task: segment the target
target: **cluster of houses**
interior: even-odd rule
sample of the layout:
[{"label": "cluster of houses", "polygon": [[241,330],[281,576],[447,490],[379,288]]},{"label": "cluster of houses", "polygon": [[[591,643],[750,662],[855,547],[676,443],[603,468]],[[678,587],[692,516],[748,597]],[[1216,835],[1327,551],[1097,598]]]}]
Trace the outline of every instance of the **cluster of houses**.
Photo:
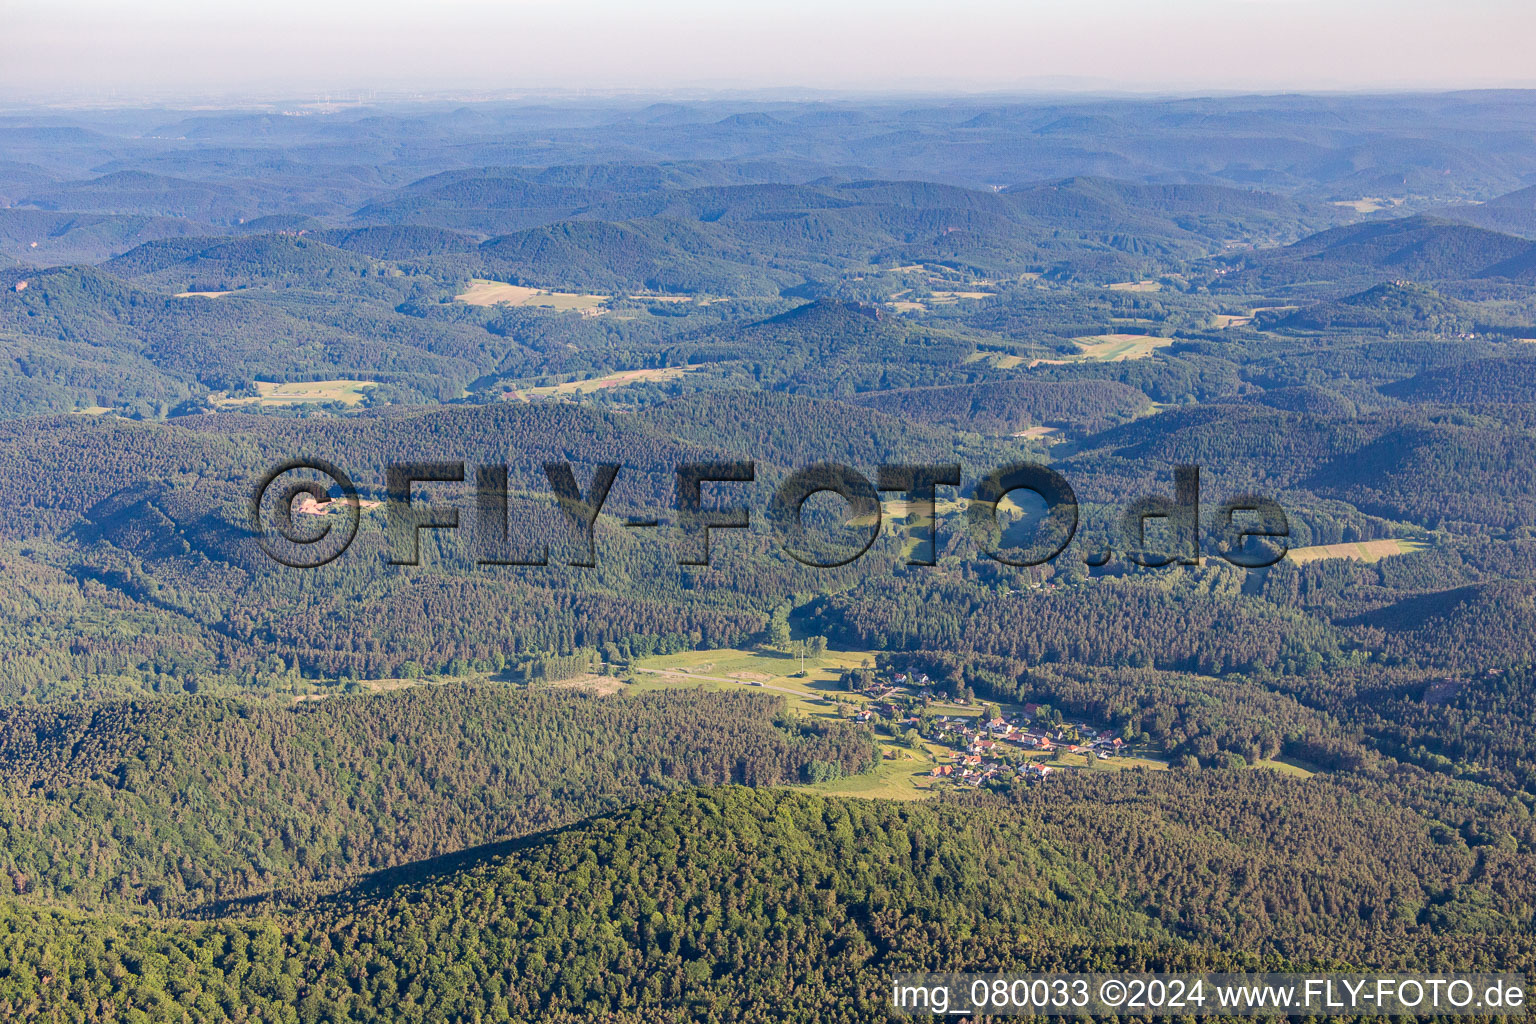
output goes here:
[{"label": "cluster of houses", "polygon": [[1085,724],[1064,722],[1056,727],[1035,723],[1038,706],[1030,704],[1019,714],[1003,715],[987,720],[964,716],[937,716],[929,739],[950,748],[952,763],[936,765],[933,775],[977,786],[989,783],[1010,773],[1033,779],[1044,779],[1056,768],[1032,755],[1057,751],[1109,758],[1117,756],[1125,745],[1121,739]]},{"label": "cluster of houses", "polygon": [[[1122,738],[1084,723],[1038,721],[1040,705],[1025,703],[1020,712],[987,719],[964,715],[940,715],[930,718],[927,740],[950,749],[949,761],[935,765],[931,774],[936,778],[979,787],[1014,775],[1032,780],[1043,779],[1058,768],[1038,756],[1058,751],[1109,758],[1121,755],[1124,745]],[[893,699],[903,686],[910,695],[913,690],[923,706],[933,699],[930,680],[921,674],[911,678],[898,672],[891,683],[874,683],[863,691],[872,701],[856,715],[856,722],[882,721],[897,732],[918,728],[924,717],[915,711],[917,701],[903,700],[904,708]]]}]

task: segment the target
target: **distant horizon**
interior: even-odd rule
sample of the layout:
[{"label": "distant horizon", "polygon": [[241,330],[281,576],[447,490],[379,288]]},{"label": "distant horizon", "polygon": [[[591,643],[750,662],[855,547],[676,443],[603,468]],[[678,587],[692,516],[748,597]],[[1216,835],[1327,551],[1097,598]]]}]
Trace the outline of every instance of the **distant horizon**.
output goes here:
[{"label": "distant horizon", "polygon": [[1493,94],[1536,94],[1536,82],[1523,85],[1495,86],[1226,89],[1120,89],[1067,86],[978,90],[822,89],[789,85],[757,88],[608,88],[604,89],[522,88],[488,89],[447,88],[420,89],[359,87],[312,90],[234,90],[226,92],[169,91],[134,94],[120,92],[40,95],[32,97],[0,96],[0,114],[13,116],[34,112],[102,112],[161,109],[191,111],[268,110],[289,107],[336,107],[335,113],[367,107],[495,104],[508,105],[556,105],[639,108],[670,103],[714,106],[875,105],[889,103],[1043,105],[1070,103],[1165,102],[1216,100],[1352,99],[1469,96]]},{"label": "distant horizon", "polygon": [[0,45],[0,104],[273,101],[330,93],[652,94],[778,90],[864,96],[1078,94],[1148,96],[1437,92],[1536,87],[1527,41],[1536,37],[1536,5],[1510,0],[1474,0],[1454,5],[1426,0],[1363,0],[1343,5],[1314,0],[1173,0],[1154,6],[1127,0],[1085,0],[1067,7],[1049,0],[962,0],[939,11],[916,0],[851,0],[833,5],[797,0],[725,8],[692,0],[669,0],[639,8],[604,0],[449,0],[429,6],[386,0],[277,0],[209,6],[185,0],[155,0],[127,9],[103,0],[62,0],[10,10]]}]

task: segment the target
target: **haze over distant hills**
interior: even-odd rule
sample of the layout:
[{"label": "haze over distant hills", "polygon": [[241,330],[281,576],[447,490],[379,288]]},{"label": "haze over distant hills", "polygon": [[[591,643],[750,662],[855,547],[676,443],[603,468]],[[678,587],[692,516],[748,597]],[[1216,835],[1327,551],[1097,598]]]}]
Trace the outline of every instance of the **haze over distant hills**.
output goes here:
[{"label": "haze over distant hills", "polygon": [[[887,1020],[886,985],[901,970],[1536,970],[1536,540],[1536,233],[1536,94],[1131,99],[418,103],[336,109],[37,111],[0,117],[0,1015],[17,1019],[196,1022]],[[252,494],[271,468],[302,455],[340,466],[359,492],[356,540],[322,568],[282,565],[252,537]],[[771,499],[792,473],[827,461],[890,485],[880,466],[960,468],[930,506],[896,486],[854,517],[826,492],[802,506],[806,533],[851,559],[807,565]],[[1019,463],[1052,467],[1076,495],[1075,534],[1057,558],[1020,566],[1041,522],[1030,500],[982,501],[983,475]],[[752,477],[703,485],[707,504],[748,509],[746,528],[713,530],[707,567],[684,560],[677,467],[745,462]],[[458,510],[460,526],[417,530],[415,565],[387,532],[390,465],[446,463],[412,500]],[[1164,522],[1124,514],[1199,466],[1198,552]],[[1274,564],[1242,567],[1224,525],[1275,502],[1284,530],[1246,541]],[[297,530],[346,534],[339,484],[288,510]],[[566,476],[588,493],[618,465],[589,530],[572,520]],[[255,510],[265,540],[282,502],[270,490]]]}]

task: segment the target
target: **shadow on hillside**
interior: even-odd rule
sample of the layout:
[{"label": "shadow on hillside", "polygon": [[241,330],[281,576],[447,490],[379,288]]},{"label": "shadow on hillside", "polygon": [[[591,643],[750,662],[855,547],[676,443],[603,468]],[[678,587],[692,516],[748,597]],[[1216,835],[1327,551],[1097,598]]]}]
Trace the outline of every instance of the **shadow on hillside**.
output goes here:
[{"label": "shadow on hillside", "polygon": [[189,919],[208,920],[278,911],[341,905],[384,897],[401,888],[426,885],[485,866],[552,841],[569,830],[590,824],[591,818],[525,836],[480,845],[366,874],[350,885],[333,892],[310,889],[283,890],[205,903],[186,911],[183,916]]}]

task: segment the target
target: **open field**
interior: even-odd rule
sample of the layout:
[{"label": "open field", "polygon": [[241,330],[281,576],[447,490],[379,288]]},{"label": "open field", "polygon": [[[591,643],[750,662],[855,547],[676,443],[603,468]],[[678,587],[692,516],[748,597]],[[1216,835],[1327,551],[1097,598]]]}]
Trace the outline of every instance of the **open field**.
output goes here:
[{"label": "open field", "polygon": [[1111,290],[1144,293],[1150,293],[1160,291],[1161,285],[1157,280],[1142,280],[1140,281],[1112,283],[1107,287]]},{"label": "open field", "polygon": [[[836,683],[843,670],[860,667],[867,658],[873,664],[874,652],[830,651],[821,659],[807,660],[807,675],[803,679],[790,675],[799,671],[799,659],[774,652],[719,649],[655,657],[636,663],[637,682],[628,688],[637,693],[677,687],[702,687],[712,689],[747,687],[785,698],[790,710],[805,718],[838,719],[837,704],[860,705],[867,702],[864,696],[846,693]],[[932,794],[932,767],[940,761],[940,747],[924,743],[919,750],[876,737],[882,757],[873,773],[819,783],[805,788],[843,795],[902,800],[924,799]],[[980,715],[981,705],[966,707],[943,706],[944,714]]]},{"label": "open field", "polygon": [[179,298],[216,298],[231,294],[231,291],[186,291],[188,292],[175,293],[174,297]]},{"label": "open field", "polygon": [[1276,757],[1255,762],[1253,767],[1277,771],[1283,774],[1302,779],[1310,778],[1320,770],[1314,766],[1308,765],[1296,759],[1283,757]]},{"label": "open field", "polygon": [[268,407],[310,403],[338,402],[352,407],[360,403],[366,390],[376,386],[374,382],[344,379],[282,383],[256,382],[258,395],[234,398],[213,396],[209,399],[216,408],[228,408],[253,405]]},{"label": "open field", "polygon": [[953,304],[960,300],[981,300],[996,297],[996,293],[991,291],[977,290],[974,286],[968,290],[955,290],[951,289],[931,290],[923,298],[914,298],[910,289],[894,293],[887,303],[899,312],[917,312],[924,311],[935,305],[946,305]]},{"label": "open field", "polygon": [[661,381],[677,379],[697,368],[693,367],[661,367],[617,372],[602,377],[534,387],[508,389],[506,397],[526,400],[532,397],[579,395],[645,381]]},{"label": "open field", "polygon": [[1110,334],[1095,337],[1074,339],[1088,361],[1115,362],[1150,356],[1156,349],[1170,345],[1174,339],[1150,335],[1124,334]]},{"label": "open field", "polygon": [[1314,546],[1291,549],[1286,555],[1289,559],[1300,564],[1325,559],[1342,558],[1373,562],[1389,556],[1410,553],[1426,549],[1429,545],[1425,542],[1407,539],[1380,539],[1367,541]]},{"label": "open field", "polygon": [[892,519],[901,520],[918,514],[918,505],[903,498],[885,495],[894,492],[886,492],[881,495],[882,515],[885,519]]},{"label": "open field", "polygon": [[952,303],[960,299],[977,300],[985,299],[994,297],[994,293],[985,291],[935,291],[931,292],[931,297],[930,301],[941,304]]},{"label": "open field", "polygon": [[[376,695],[388,694],[424,686],[447,686],[467,683],[484,684],[491,680],[487,676],[480,674],[455,675],[445,674],[441,675],[411,678],[399,677],[388,677],[376,679],[363,679],[352,681],[358,692]],[[331,687],[326,689],[294,694],[290,697],[293,703],[319,702],[348,692],[340,687]],[[313,682],[301,685],[314,686]]]},{"label": "open field", "polygon": [[608,675],[587,674],[540,685],[542,689],[573,690],[590,693],[600,696],[611,696],[620,692],[625,686],[624,680]]},{"label": "open field", "polygon": [[1118,771],[1140,767],[1160,771],[1169,770],[1169,764],[1163,760],[1126,755],[1118,755],[1113,757],[1100,759],[1091,764],[1087,755],[1082,753],[1071,753],[1064,750],[1059,750],[1051,753],[1037,751],[1025,754],[1026,759],[1065,768],[1090,768],[1090,763],[1093,770]]},{"label": "open field", "polygon": [[941,762],[924,743],[924,750],[913,750],[898,744],[880,743],[881,760],[873,772],[814,784],[803,787],[825,793],[849,796],[897,800],[922,800],[934,795],[934,779],[931,773],[934,765]]},{"label": "open field", "polygon": [[1024,357],[1016,354],[994,351],[978,351],[970,354],[962,361],[965,365],[980,362],[986,362],[995,368],[1002,369],[1011,369],[1020,365],[1025,361]]},{"label": "open field", "polygon": [[1030,361],[1029,367],[1040,365],[1060,365],[1078,362],[1117,362],[1148,357],[1157,349],[1171,345],[1173,338],[1151,335],[1129,334],[1107,334],[1073,339],[1081,351],[1078,355],[1060,358],[1038,358]]},{"label": "open field", "polygon": [[820,659],[806,659],[806,677],[794,677],[800,670],[800,659],[780,652],[737,649],[710,649],[649,658],[635,663],[643,678],[633,686],[642,689],[659,688],[677,683],[694,684],[705,683],[717,688],[758,683],[788,692],[792,697],[791,703],[803,705],[805,713],[821,717],[836,717],[835,704],[821,703],[828,697],[840,698],[848,703],[862,700],[839,689],[838,680],[844,671],[862,666],[866,660],[873,666],[875,652],[830,650]]},{"label": "open field", "polygon": [[1252,322],[1252,316],[1225,314],[1215,314],[1213,318],[1215,327],[1220,330],[1232,327],[1245,326]]},{"label": "open field", "polygon": [[1351,209],[1360,214],[1368,214],[1391,208],[1400,204],[1402,200],[1393,198],[1373,197],[1363,197],[1352,200],[1339,200],[1333,201],[1333,205]]},{"label": "open field", "polygon": [[[473,278],[467,290],[455,296],[455,300],[478,306],[506,305],[539,307],[560,310],[575,310],[591,314],[599,313],[609,297],[602,295],[555,291]],[[652,297],[668,301],[686,301],[686,297]]]},{"label": "open field", "polygon": [[[875,661],[875,651],[830,650],[820,659],[806,659],[806,677],[793,675],[801,670],[799,658],[775,651],[732,649],[712,649],[652,657],[636,662],[637,681],[629,687],[636,692],[679,686],[699,686],[716,689],[762,684],[758,688],[787,697],[791,708],[806,717],[837,718],[837,702],[853,705],[865,703],[867,698],[841,690],[838,680],[843,672]],[[932,705],[940,713],[955,716],[980,716],[983,706],[979,701],[964,707],[937,701]]]},{"label": "open field", "polygon": [[486,306],[499,304],[520,305],[539,293],[540,289],[481,279],[472,279],[466,291],[455,296],[455,300],[471,305]]}]

